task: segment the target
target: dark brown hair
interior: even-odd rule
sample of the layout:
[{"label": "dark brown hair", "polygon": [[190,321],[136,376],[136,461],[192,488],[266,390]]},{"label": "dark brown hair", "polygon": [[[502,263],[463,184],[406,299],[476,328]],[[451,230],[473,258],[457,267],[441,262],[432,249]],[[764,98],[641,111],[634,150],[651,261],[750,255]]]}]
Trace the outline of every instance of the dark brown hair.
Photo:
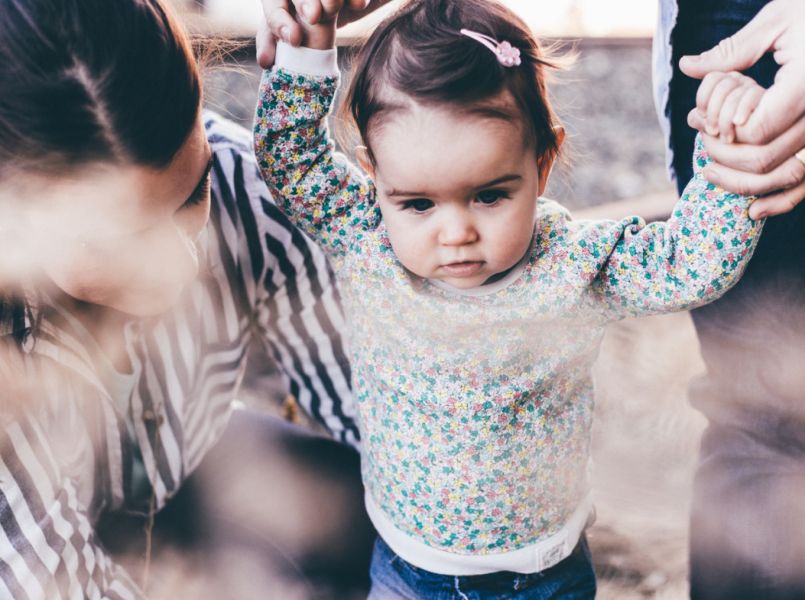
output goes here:
[{"label": "dark brown hair", "polygon": [[[382,123],[382,118],[400,105],[394,99],[401,94],[419,103],[434,105],[452,105],[470,112],[490,112],[484,102],[507,90],[516,104],[529,146],[536,149],[538,156],[559,150],[555,127],[558,122],[547,96],[545,69],[558,66],[546,54],[523,21],[503,5],[493,0],[411,0],[379,25],[359,51],[354,63],[353,75],[343,108],[372,156],[368,130]],[[522,62],[520,66],[504,68],[490,50],[478,42],[460,34],[460,29],[469,29],[501,41],[507,41],[520,50]]]},{"label": "dark brown hair", "polygon": [[[189,40],[162,0],[2,0],[0,8],[0,186],[27,173],[58,176],[94,161],[141,165],[159,168],[167,166],[189,137],[200,111],[201,81]],[[24,305],[10,299],[10,290],[0,290],[0,332],[11,328],[15,337],[19,337]]]},{"label": "dark brown hair", "polygon": [[199,75],[188,40],[161,0],[4,0],[0,5],[0,90],[0,182],[7,172],[34,169],[39,173],[56,172],[93,161],[127,162],[157,167],[166,166],[185,142],[197,117],[201,95]]}]

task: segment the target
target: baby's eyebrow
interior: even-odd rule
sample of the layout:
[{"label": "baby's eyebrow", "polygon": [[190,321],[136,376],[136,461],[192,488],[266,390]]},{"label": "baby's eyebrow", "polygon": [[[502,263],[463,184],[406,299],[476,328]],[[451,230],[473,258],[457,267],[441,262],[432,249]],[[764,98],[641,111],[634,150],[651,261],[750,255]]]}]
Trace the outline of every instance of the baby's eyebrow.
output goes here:
[{"label": "baby's eyebrow", "polygon": [[[512,173],[494,179],[479,185],[473,185],[472,188],[478,190],[513,181],[521,180],[522,176],[516,173]],[[386,196],[390,198],[399,197],[427,197],[430,195],[421,191],[398,190],[391,188],[386,191]]]},{"label": "baby's eyebrow", "polygon": [[492,180],[478,186],[476,189],[481,189],[486,188],[505,183],[512,181],[521,180],[522,176],[518,174],[509,174]]},{"label": "baby's eyebrow", "polygon": [[392,188],[386,191],[386,196],[391,197],[407,197],[428,196],[425,193],[416,191],[398,190]]}]

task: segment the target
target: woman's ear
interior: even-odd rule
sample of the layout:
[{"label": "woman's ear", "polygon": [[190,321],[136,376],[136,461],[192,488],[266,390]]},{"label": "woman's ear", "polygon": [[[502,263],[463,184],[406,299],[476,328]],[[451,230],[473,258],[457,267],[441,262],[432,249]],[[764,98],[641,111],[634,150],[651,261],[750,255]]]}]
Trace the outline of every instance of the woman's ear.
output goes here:
[{"label": "woman's ear", "polygon": [[373,180],[375,176],[375,167],[371,160],[368,147],[360,145],[356,146],[355,153],[358,164]]},{"label": "woman's ear", "polygon": [[559,151],[565,139],[565,131],[563,127],[555,125],[554,129],[556,137],[556,142],[555,149],[550,150],[545,152],[538,158],[537,162],[539,177],[539,191],[537,195],[542,196],[547,185],[547,182]]}]

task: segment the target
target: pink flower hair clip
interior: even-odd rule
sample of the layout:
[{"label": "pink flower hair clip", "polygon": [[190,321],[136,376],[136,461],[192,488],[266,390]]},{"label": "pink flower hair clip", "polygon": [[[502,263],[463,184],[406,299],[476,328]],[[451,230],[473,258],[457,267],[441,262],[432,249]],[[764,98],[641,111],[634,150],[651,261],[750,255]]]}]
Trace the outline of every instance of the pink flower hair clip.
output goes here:
[{"label": "pink flower hair clip", "polygon": [[521,53],[519,48],[512,46],[510,42],[506,41],[499,42],[491,37],[481,33],[466,29],[461,29],[460,34],[468,37],[482,44],[494,53],[498,61],[505,67],[521,66]]}]

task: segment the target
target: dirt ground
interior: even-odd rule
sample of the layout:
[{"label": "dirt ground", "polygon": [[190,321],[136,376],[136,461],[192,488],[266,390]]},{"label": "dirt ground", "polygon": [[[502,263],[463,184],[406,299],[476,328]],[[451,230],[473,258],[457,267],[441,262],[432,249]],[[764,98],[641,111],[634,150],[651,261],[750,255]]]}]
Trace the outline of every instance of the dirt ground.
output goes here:
[{"label": "dirt ground", "polygon": [[681,599],[687,597],[687,522],[693,472],[704,419],[687,404],[686,387],[690,379],[704,371],[692,322],[687,313],[625,321],[609,327],[595,371],[597,399],[593,455],[593,486],[597,520],[590,532],[591,547],[600,583],[599,599],[626,600],[634,598]]}]

